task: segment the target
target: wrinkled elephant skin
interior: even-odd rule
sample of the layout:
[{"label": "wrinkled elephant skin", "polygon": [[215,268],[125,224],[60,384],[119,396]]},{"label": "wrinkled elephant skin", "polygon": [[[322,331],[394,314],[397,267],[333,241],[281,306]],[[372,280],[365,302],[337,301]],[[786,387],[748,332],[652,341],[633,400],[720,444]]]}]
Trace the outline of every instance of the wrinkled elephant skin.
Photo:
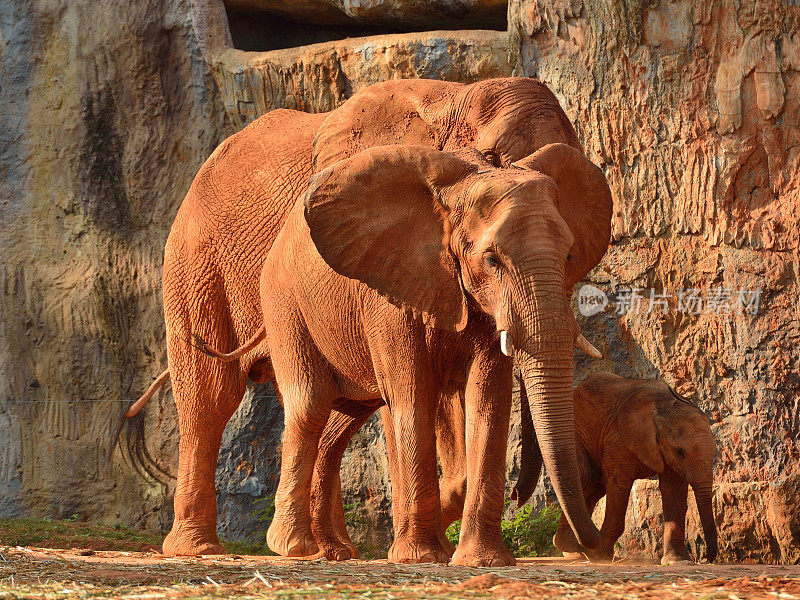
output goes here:
[{"label": "wrinkled elephant skin", "polygon": [[[486,318],[486,330],[503,326],[514,341],[532,399],[535,419],[549,435],[540,440],[560,497],[581,541],[592,547],[597,535],[583,504],[575,454],[571,444],[572,414],[565,410],[567,378],[571,381],[571,352],[575,331],[567,306],[567,293],[599,260],[608,244],[611,205],[605,180],[581,155],[575,132],[552,94],[541,83],[519,77],[464,85],[433,81],[391,81],[364,89],[331,114],[314,115],[285,110],[272,111],[223,143],[211,156],[196,177],[178,213],[165,249],[163,288],[170,376],[178,412],[181,437],[174,526],[164,543],[165,554],[191,554],[223,552],[217,538],[214,475],[222,430],[242,399],[247,379],[273,382],[276,377],[268,343],[261,343],[240,359],[228,362],[211,359],[193,340],[195,335],[225,352],[253,336],[262,322],[258,277],[268,252],[314,171],[380,144],[419,144],[451,150],[465,147],[478,149],[492,168],[536,171],[548,206],[538,217],[562,233],[550,266],[541,261],[518,279],[518,298],[491,298],[492,289],[484,283],[486,267],[494,261],[470,253],[461,268],[465,293],[455,277],[456,262],[442,249],[438,262],[417,265],[451,277],[430,295],[406,299],[404,290],[379,289],[380,298],[390,296],[444,327],[461,327],[467,319],[467,297],[490,309],[467,325],[470,331]],[[334,418],[321,436],[320,460],[331,469],[344,446],[362,412],[352,414]],[[345,557],[344,524],[316,529],[323,543],[314,544],[307,533],[288,552],[307,553],[318,547],[332,548],[330,558]],[[339,481],[317,470],[310,488],[329,495],[324,501],[317,493],[317,505],[336,506]],[[420,448],[406,448],[407,439],[401,437],[397,463],[404,464],[404,454],[419,455]],[[542,340],[527,335],[545,322],[555,338]],[[418,335],[421,321],[413,320],[407,333]],[[396,468],[392,467],[396,487],[404,487]],[[585,197],[580,193],[587,185],[599,192]],[[366,108],[373,107],[374,120],[365,122]],[[430,304],[439,295],[447,301],[437,308]],[[532,296],[536,302],[526,306],[520,294]],[[413,547],[406,554],[426,558]],[[477,425],[467,419],[467,434]],[[556,273],[551,282],[542,277],[549,272]],[[379,286],[386,282],[367,281],[367,286]],[[270,283],[277,288],[284,282],[277,278]],[[571,150],[570,161],[561,160]]]},{"label": "wrinkled elephant skin", "polygon": [[[572,442],[571,397],[561,394],[564,380],[570,393],[572,348],[579,332],[569,306],[566,284],[570,255],[578,262],[605,249],[610,205],[606,179],[575,148],[557,142],[503,169],[475,149],[452,154],[421,146],[383,146],[365,150],[312,176],[304,201],[297,204],[268,255],[261,277],[262,306],[268,347],[286,412],[281,477],[275,501],[276,513],[267,536],[271,549],[288,556],[306,553],[313,542],[309,492],[318,442],[332,409],[342,397],[358,402],[386,400],[397,445],[393,491],[404,510],[395,516],[395,538],[388,560],[401,562],[446,561],[447,553],[440,540],[442,525],[437,476],[434,432],[439,398],[453,387],[451,373],[468,373],[463,387],[466,429],[467,491],[459,545],[453,558],[455,564],[498,566],[514,563],[499,534],[504,488],[505,447],[510,413],[511,359],[501,351],[498,339],[511,338],[534,391],[538,422],[556,482],[559,478],[561,439]],[[585,519],[589,519],[581,496],[577,497]],[[564,507],[575,518],[575,504]],[[577,530],[586,535],[585,522]]]},{"label": "wrinkled elephant skin", "polygon": [[713,466],[716,444],[707,418],[697,407],[676,394],[664,382],[620,377],[609,373],[596,373],[580,384],[575,391],[576,437],[582,462],[581,468],[584,493],[590,511],[605,494],[606,498],[605,515],[601,530],[601,545],[596,551],[587,551],[579,547],[566,521],[562,518],[554,540],[555,545],[567,555],[581,551],[594,559],[612,560],[615,542],[622,535],[631,487],[636,479],[658,476],[664,514],[664,545],[662,563],[690,560],[685,541],[688,486],[692,485],[705,538],[707,561],[714,561],[717,554],[717,535],[712,506]]}]

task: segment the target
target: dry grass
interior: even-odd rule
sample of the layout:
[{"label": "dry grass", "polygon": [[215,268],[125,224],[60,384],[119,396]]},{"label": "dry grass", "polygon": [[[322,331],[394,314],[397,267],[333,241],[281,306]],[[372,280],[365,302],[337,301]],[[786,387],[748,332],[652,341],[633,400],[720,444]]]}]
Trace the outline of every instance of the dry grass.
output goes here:
[{"label": "dry grass", "polygon": [[147,599],[197,598],[366,599],[510,598],[629,599],[763,599],[800,600],[800,567],[753,565],[635,565],[631,564],[595,565],[556,559],[525,559],[517,567],[477,569],[440,565],[392,565],[382,561],[351,561],[335,563],[252,556],[172,558],[153,553],[0,547],[0,599],[110,598]]}]

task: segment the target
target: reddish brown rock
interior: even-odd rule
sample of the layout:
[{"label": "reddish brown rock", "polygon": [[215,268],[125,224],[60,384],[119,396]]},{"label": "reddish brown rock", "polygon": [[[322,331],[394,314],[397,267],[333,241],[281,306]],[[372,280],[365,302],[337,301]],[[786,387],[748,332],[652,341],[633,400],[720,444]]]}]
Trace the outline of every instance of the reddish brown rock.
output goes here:
[{"label": "reddish brown rock", "polygon": [[[554,88],[593,160],[604,168],[614,195],[613,245],[590,282],[609,294],[619,288],[643,288],[642,311],[616,315],[613,302],[602,314],[580,319],[585,336],[607,356],[599,362],[579,358],[578,380],[589,370],[607,369],[623,375],[663,378],[698,403],[711,418],[719,449],[716,465],[722,558],[796,561],[796,533],[800,524],[794,480],[800,471],[799,366],[798,213],[800,209],[800,77],[797,66],[800,7],[788,2],[747,0],[703,2],[683,0],[642,3],[512,0],[509,13],[511,35],[519,49],[517,68]],[[651,517],[631,518],[627,540],[652,555],[659,538],[652,535],[652,519],[660,502],[647,484],[638,488],[636,503]],[[756,313],[714,309],[727,293],[734,305],[741,290],[761,290]],[[698,288],[704,299],[702,315],[678,310],[680,289]],[[650,288],[670,296],[668,309],[648,312]],[[636,532],[635,527],[650,522],[651,527]]]},{"label": "reddish brown rock", "polygon": [[[613,246],[590,280],[607,293],[621,285],[671,293],[670,311],[619,315],[611,310],[580,319],[584,333],[607,357],[596,363],[578,355],[577,380],[592,370],[610,370],[625,375],[663,378],[696,400],[712,419],[719,446],[717,469],[721,557],[797,562],[800,384],[798,259],[800,198],[800,6],[790,2],[743,0],[633,2],[564,0],[511,0],[508,32],[468,30],[420,32],[348,39],[346,34],[311,46],[289,44],[294,38],[268,40],[277,50],[253,53],[235,49],[222,2],[144,1],[35,0],[0,4],[3,31],[0,100],[0,515],[80,516],[158,528],[171,522],[170,488],[138,476],[116,456],[106,472],[106,446],[118,414],[166,365],[159,279],[163,244],[176,210],[194,174],[215,146],[243,123],[270,108],[291,107],[317,112],[335,107],[361,86],[390,77],[434,77],[466,81],[512,73],[538,77],[553,89],[576,126],[589,156],[606,171],[614,196]],[[254,502],[274,491],[282,417],[267,388],[261,387],[246,399],[226,433],[218,480],[221,530],[226,536],[257,539],[268,502]],[[388,478],[379,425],[373,421],[355,442],[344,463],[350,521],[363,543],[385,551],[389,501]],[[680,288],[762,290],[756,314],[686,314],[673,305]],[[176,426],[171,398],[164,393],[147,407],[146,420],[149,448],[163,463],[175,465]],[[631,517],[625,544],[655,556],[660,502],[645,483],[633,502],[646,517]],[[509,448],[516,449],[516,423]]]}]

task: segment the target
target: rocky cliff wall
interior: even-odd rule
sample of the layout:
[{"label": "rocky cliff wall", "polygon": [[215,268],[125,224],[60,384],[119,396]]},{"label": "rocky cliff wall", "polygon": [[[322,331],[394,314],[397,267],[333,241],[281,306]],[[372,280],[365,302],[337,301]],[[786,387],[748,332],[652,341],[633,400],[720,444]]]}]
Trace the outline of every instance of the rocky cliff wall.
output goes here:
[{"label": "rocky cliff wall", "polygon": [[[86,0],[14,0],[0,4],[0,278],[0,514],[80,517],[162,528],[171,521],[171,487],[137,475],[117,456],[106,466],[107,444],[122,408],[166,365],[160,295],[161,254],[169,226],[196,170],[218,142],[264,110],[284,106],[317,112],[335,107],[362,85],[390,77],[441,77],[465,81],[513,73],[541,78],[555,91],[575,125],[591,158],[606,170],[615,200],[614,245],[590,282],[610,300],[605,311],[581,319],[585,333],[608,357],[597,363],[578,357],[577,380],[592,369],[663,378],[694,397],[712,419],[719,444],[717,505],[723,558],[798,561],[798,323],[798,105],[800,98],[799,6],[778,2],[601,2],[511,0],[508,33],[470,30],[402,33],[258,53],[239,51],[219,27],[224,5],[183,0],[93,3]],[[259,513],[276,484],[282,415],[268,385],[252,389],[227,429],[218,476],[221,533],[231,538],[254,538],[261,529]],[[356,437],[344,461],[345,501],[358,540],[379,555],[388,543],[390,495],[380,425],[374,420]],[[650,553],[658,551],[659,503],[651,482],[641,484],[633,497],[623,550]],[[177,437],[174,408],[167,392],[147,406],[146,423],[150,452],[174,470]],[[679,311],[677,292],[693,287],[707,303],[718,289],[729,289],[732,305],[740,291],[762,290],[757,312]],[[623,311],[634,287],[669,295],[666,310]],[[515,473],[516,422],[509,443],[509,471]]]},{"label": "rocky cliff wall", "polygon": [[[611,300],[604,311],[581,320],[583,331],[608,357],[590,364],[581,357],[576,375],[601,368],[632,376],[659,376],[696,401],[710,416],[718,442],[716,502],[722,557],[799,561],[797,493],[800,450],[798,266],[798,211],[800,207],[800,63],[800,7],[791,2],[722,1],[610,2],[512,0],[509,10],[511,44],[519,49],[517,71],[540,79],[551,87],[574,123],[589,156],[605,170],[615,200],[612,248],[589,280]],[[655,536],[642,534],[661,503],[653,499],[653,486],[641,484],[623,547],[638,550],[655,546]]]}]

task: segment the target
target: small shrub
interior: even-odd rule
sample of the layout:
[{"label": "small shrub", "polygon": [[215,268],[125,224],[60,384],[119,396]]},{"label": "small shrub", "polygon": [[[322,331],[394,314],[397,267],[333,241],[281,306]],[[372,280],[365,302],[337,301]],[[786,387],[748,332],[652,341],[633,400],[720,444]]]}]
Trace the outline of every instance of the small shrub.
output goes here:
[{"label": "small shrub", "polygon": [[268,527],[274,517],[275,507],[275,494],[270,494],[254,501],[253,505],[257,507],[253,510],[253,514],[259,522],[264,523]]},{"label": "small shrub", "polygon": [[[529,504],[519,509],[511,520],[502,519],[501,524],[502,538],[514,556],[524,557],[553,555],[555,548],[551,542],[556,530],[562,511],[556,506],[546,506],[536,515],[532,517],[533,507]],[[451,543],[457,546],[461,527],[461,519],[450,525],[446,531],[446,536]]]},{"label": "small shrub", "polygon": [[253,501],[253,509],[251,513],[258,523],[262,525],[263,530],[259,532],[260,542],[254,543],[239,541],[235,541],[221,540],[221,543],[230,554],[247,555],[263,555],[272,556],[276,555],[266,544],[266,532],[274,516],[275,510],[275,494],[269,494]]},{"label": "small shrub", "polygon": [[353,528],[357,528],[364,527],[367,523],[367,522],[363,515],[364,503],[357,501],[343,506],[345,522],[346,526]]}]

